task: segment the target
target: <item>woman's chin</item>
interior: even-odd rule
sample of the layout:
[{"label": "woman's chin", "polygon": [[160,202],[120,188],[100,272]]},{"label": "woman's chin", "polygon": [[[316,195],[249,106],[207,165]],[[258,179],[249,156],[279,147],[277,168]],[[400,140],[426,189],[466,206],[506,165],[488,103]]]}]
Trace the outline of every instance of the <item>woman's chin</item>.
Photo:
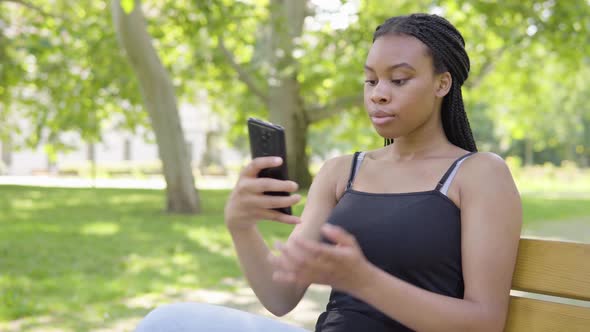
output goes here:
[{"label": "woman's chin", "polygon": [[399,133],[390,131],[380,130],[380,128],[375,128],[376,132],[382,137],[385,139],[393,139],[397,138],[401,136]]}]

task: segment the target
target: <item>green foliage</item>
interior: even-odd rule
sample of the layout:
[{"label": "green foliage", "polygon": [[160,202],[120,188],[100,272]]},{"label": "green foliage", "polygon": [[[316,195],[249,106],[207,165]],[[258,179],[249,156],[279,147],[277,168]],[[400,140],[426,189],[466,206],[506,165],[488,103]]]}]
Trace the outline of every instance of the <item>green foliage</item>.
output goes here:
[{"label": "green foliage", "polygon": [[[0,5],[10,7],[4,19],[9,29],[3,30],[2,39],[6,42],[0,46],[11,65],[3,78],[3,89],[0,93],[4,107],[0,109],[2,124],[18,128],[13,134],[23,133],[24,137],[13,136],[15,144],[31,146],[47,143],[59,148],[61,141],[60,134],[64,132],[77,132],[86,141],[98,141],[104,126],[117,126],[130,129],[146,122],[141,106],[136,83],[120,51],[108,13],[107,3],[103,1],[84,1],[72,3],[68,1],[57,1],[51,8],[53,14],[40,13],[23,6]],[[15,121],[24,118],[29,119],[24,124]]]},{"label": "green foliage", "polygon": [[135,5],[134,0],[121,0],[121,7],[127,15],[133,11]]},{"label": "green foliage", "polygon": [[[348,13],[348,25],[339,26],[330,23],[330,10],[310,3],[303,37],[295,41],[296,68],[304,107],[322,106],[344,97],[362,94],[362,67],[375,27],[390,16],[415,12],[435,12],[444,15],[463,32],[473,68],[463,90],[468,114],[481,149],[524,156],[524,142],[531,142],[536,160],[556,163],[565,158],[587,164],[590,159],[590,111],[585,97],[590,93],[585,82],[590,72],[590,5],[586,0],[563,1],[506,1],[501,4],[488,1],[380,1],[343,2],[338,11]],[[14,145],[48,143],[57,151],[66,147],[60,140],[61,132],[76,131],[86,140],[98,140],[105,127],[119,127],[132,131],[138,126],[148,126],[135,79],[120,51],[109,14],[107,1],[60,1],[36,1],[42,12],[10,2],[0,2],[0,79],[0,123],[12,130],[0,132],[0,140],[12,135]],[[247,150],[245,119],[250,116],[269,118],[265,102],[243,83],[227,55],[221,47],[222,43],[260,91],[267,93],[271,69],[269,65],[270,17],[268,0],[233,1],[225,0],[203,1],[144,1],[149,32],[166,68],[170,73],[180,101],[202,103],[202,90],[207,92],[207,101],[222,118],[230,140],[235,147]],[[380,145],[380,141],[359,104],[343,104],[332,118],[312,124],[309,137],[309,148],[313,156],[324,158],[333,151],[345,152]],[[130,13],[136,2],[124,0],[121,6]],[[14,124],[17,118],[28,120],[26,124]]]},{"label": "green foliage", "polygon": [[[576,84],[588,69],[584,54],[588,52],[590,25],[590,6],[586,1],[556,2],[524,1],[518,2],[505,2],[501,5],[486,1],[454,1],[455,9],[447,12],[449,19],[454,20],[466,39],[473,66],[470,79],[466,82],[465,95],[469,105],[477,105],[470,110],[472,119],[474,112],[483,112],[488,123],[478,121],[474,123],[476,138],[483,138],[488,147],[502,153],[518,153],[522,155],[525,151],[513,149],[526,139],[532,142],[534,151],[561,151],[557,157],[550,158],[556,163],[565,158],[580,159],[562,152],[570,150],[573,146],[584,145],[580,116],[590,113],[588,107],[571,107],[566,103],[575,97]],[[493,131],[493,137],[488,136]]]}]

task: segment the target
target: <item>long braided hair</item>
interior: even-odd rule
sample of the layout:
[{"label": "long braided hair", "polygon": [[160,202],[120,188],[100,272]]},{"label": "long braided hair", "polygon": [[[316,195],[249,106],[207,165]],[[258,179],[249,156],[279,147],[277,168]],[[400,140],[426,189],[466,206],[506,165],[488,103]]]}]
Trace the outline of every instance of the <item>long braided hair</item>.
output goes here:
[{"label": "long braided hair", "polygon": [[[434,72],[438,74],[448,71],[452,77],[452,85],[450,90],[443,100],[441,110],[441,115],[444,132],[451,143],[471,152],[478,151],[464,107],[461,89],[462,85],[467,78],[470,67],[470,61],[465,49],[465,42],[459,31],[448,21],[440,16],[419,13],[406,16],[398,16],[390,18],[376,28],[373,37],[373,42],[381,36],[389,34],[399,34],[412,36],[424,43],[433,59]],[[385,145],[393,144],[393,139],[385,138]]]}]

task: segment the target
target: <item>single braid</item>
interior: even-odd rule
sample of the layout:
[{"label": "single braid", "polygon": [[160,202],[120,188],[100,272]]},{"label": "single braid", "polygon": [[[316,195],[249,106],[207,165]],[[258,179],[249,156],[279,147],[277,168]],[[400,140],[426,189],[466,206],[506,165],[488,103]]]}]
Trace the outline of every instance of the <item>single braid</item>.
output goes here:
[{"label": "single braid", "polygon": [[[475,142],[465,110],[462,96],[461,87],[467,78],[470,68],[470,63],[468,55],[465,50],[465,42],[459,31],[449,22],[440,16],[420,13],[407,16],[398,16],[390,18],[376,28],[373,38],[373,42],[381,36],[389,34],[403,34],[415,37],[426,45],[433,59],[434,71],[438,74],[448,71],[452,78],[452,85],[448,94],[444,97],[441,108],[441,115],[444,132],[451,143],[469,151],[477,151],[477,147]],[[385,145],[393,144],[393,139],[385,137]]]}]

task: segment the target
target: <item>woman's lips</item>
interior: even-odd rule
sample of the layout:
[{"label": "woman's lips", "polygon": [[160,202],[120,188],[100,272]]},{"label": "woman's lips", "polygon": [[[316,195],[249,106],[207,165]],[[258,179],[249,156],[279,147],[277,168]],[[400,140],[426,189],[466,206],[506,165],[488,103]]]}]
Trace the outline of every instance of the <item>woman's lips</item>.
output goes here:
[{"label": "woman's lips", "polygon": [[371,116],[371,121],[376,125],[383,125],[395,120],[396,116],[394,115],[390,116]]}]

